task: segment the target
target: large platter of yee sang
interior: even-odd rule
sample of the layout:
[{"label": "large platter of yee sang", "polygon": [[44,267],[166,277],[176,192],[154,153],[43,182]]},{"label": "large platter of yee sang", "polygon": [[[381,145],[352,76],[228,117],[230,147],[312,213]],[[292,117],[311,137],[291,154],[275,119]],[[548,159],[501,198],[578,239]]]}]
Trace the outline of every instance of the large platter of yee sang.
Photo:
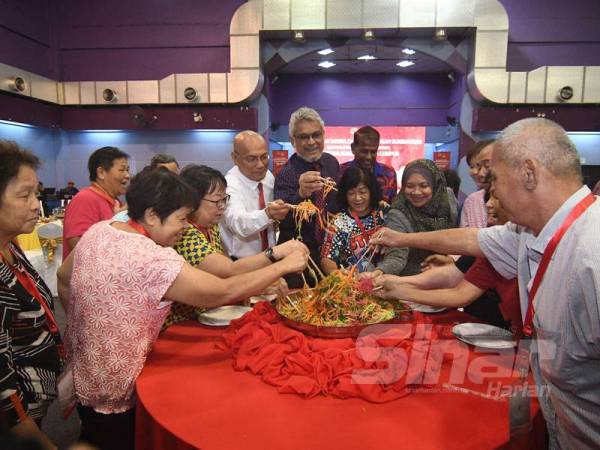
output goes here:
[{"label": "large platter of yee sang", "polygon": [[399,316],[410,315],[410,309],[397,302],[391,303],[376,297],[373,293],[373,285],[370,279],[357,280],[352,273],[344,273],[340,271],[335,271],[324,278],[313,288],[305,288],[292,293],[287,296],[277,298],[276,309],[287,325],[312,336],[331,338],[356,337],[368,326],[376,324],[390,323]]}]

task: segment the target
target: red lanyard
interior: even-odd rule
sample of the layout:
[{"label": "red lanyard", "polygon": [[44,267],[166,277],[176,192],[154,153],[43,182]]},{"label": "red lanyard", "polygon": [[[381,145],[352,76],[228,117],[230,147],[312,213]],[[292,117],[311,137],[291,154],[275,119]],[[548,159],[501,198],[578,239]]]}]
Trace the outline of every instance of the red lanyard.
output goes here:
[{"label": "red lanyard", "polygon": [[544,252],[539,266],[536,272],[529,295],[528,307],[523,329],[523,333],[530,338],[533,333],[533,320],[535,313],[533,301],[550,262],[553,254],[564,235],[576,219],[582,215],[586,211],[588,207],[592,205],[596,198],[593,194],[589,194],[577,204],[569,214],[560,227],[551,238]]},{"label": "red lanyard", "polygon": [[114,198],[109,195],[106,191],[96,184],[91,184],[90,189],[102,198],[107,201],[113,210],[114,210],[122,205],[121,204],[119,200]]},{"label": "red lanyard", "polygon": [[[361,220],[358,216],[353,210],[351,214],[356,223],[359,228],[364,239],[366,244],[368,245],[369,239],[369,234],[366,230],[364,225]],[[373,223],[374,227],[371,231],[375,231],[377,228],[375,211],[372,211],[371,215],[373,219]]]},{"label": "red lanyard", "polygon": [[130,226],[139,233],[146,237],[150,238],[150,236],[147,230],[140,224],[132,219],[129,219],[127,223]]},{"label": "red lanyard", "polygon": [[[15,265],[11,264],[2,256],[2,259],[11,270],[25,290],[42,306],[45,314],[49,329],[52,334],[59,335],[59,329],[53,313],[40,292],[35,282],[30,275],[25,269],[20,269],[15,267],[19,260],[14,251],[9,246],[9,250],[13,257],[15,262]],[[64,355],[64,350],[61,343],[57,347],[62,358]]]}]

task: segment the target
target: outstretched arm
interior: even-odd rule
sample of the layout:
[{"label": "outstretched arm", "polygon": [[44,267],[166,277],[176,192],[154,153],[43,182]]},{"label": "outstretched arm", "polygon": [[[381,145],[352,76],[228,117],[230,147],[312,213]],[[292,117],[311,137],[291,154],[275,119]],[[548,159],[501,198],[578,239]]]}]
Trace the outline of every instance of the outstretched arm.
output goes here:
[{"label": "outstretched arm", "polygon": [[384,275],[375,280],[375,285],[383,288],[382,295],[387,298],[413,302],[438,307],[449,307],[454,308],[463,307],[471,303],[482,295],[484,291],[471,283],[463,279],[456,287],[447,289],[419,289],[403,282],[403,277],[398,277],[391,275]]},{"label": "outstretched arm", "polygon": [[438,253],[468,255],[479,257],[483,257],[484,255],[479,245],[478,236],[479,229],[475,228],[458,228],[434,231],[430,232],[408,233],[404,233],[392,230],[388,228],[383,228],[381,233],[371,239],[369,244],[395,248],[410,247],[425,249]]}]

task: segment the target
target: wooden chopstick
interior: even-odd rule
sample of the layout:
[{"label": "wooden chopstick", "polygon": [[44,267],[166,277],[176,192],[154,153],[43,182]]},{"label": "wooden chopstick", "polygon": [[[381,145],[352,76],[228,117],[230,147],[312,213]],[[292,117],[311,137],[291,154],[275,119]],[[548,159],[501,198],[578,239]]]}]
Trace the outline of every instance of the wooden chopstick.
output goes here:
[{"label": "wooden chopstick", "polygon": [[310,263],[312,263],[313,267],[321,277],[321,278],[325,278],[325,276],[316,263],[309,254],[308,258]]}]

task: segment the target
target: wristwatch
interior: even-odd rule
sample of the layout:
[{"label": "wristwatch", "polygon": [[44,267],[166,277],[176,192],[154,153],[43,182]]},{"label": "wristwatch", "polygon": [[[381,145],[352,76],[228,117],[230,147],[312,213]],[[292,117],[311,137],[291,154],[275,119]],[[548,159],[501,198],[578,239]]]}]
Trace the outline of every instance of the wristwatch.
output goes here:
[{"label": "wristwatch", "polygon": [[274,248],[270,247],[264,251],[264,255],[272,262],[270,263],[274,263],[278,262],[278,260],[274,255],[273,249]]}]

